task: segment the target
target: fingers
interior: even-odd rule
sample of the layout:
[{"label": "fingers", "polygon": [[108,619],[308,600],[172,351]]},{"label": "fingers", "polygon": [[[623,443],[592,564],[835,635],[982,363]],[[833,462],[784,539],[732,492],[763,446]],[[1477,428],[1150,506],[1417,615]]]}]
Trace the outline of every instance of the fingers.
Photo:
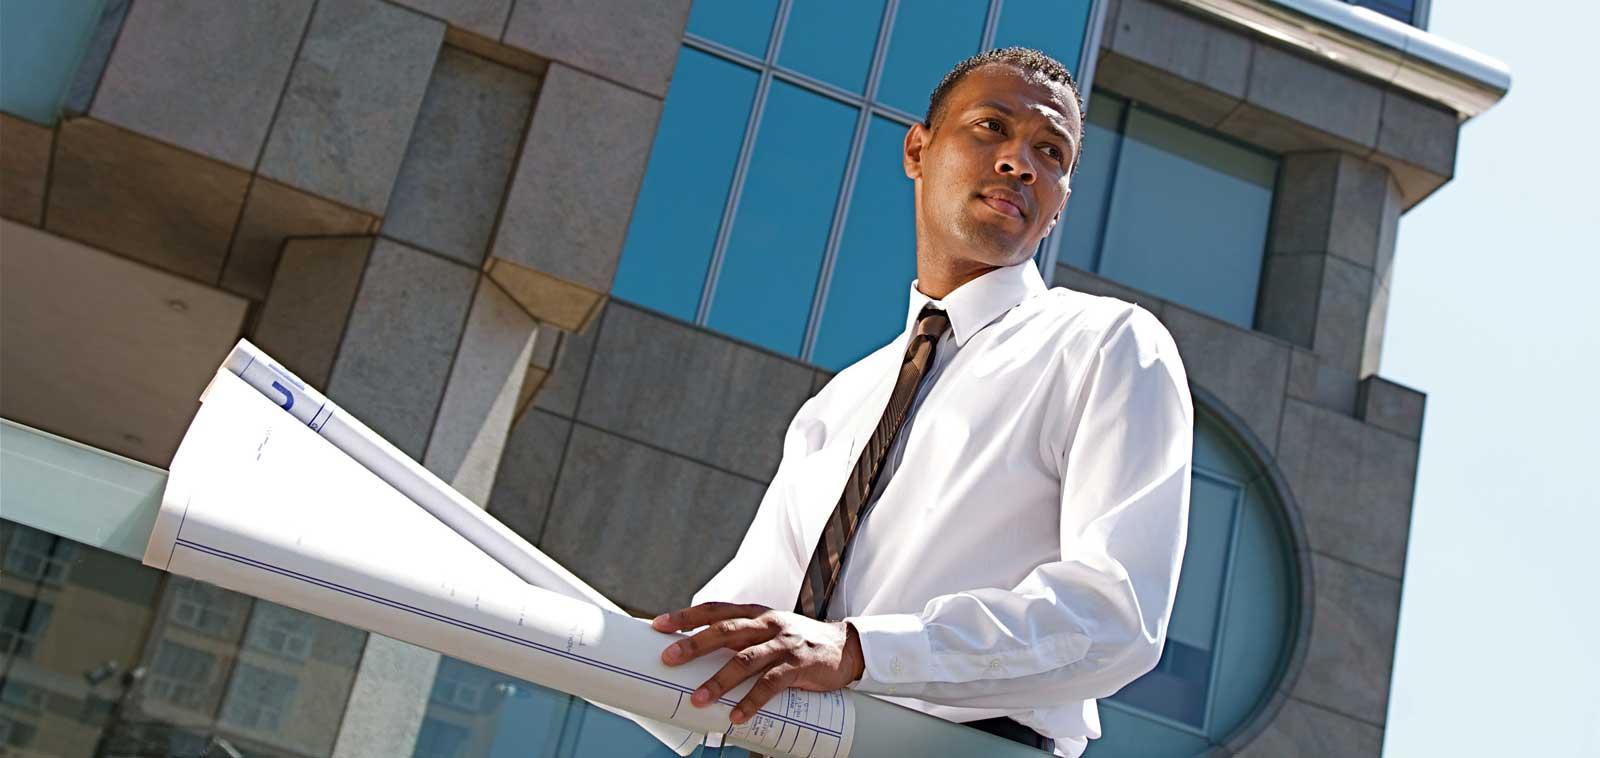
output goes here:
[{"label": "fingers", "polygon": [[793,684],[797,676],[798,667],[788,663],[780,663],[767,670],[756,684],[739,703],[730,714],[730,720],[736,724],[743,723],[752,717],[764,705],[779,693]]},{"label": "fingers", "polygon": [[697,706],[703,706],[713,702],[745,680],[764,671],[772,665],[786,661],[787,650],[777,640],[769,640],[762,644],[743,648],[730,659],[716,674],[693,693],[690,701]]},{"label": "fingers", "polygon": [[667,647],[663,652],[661,658],[663,662],[672,665],[680,664],[697,658],[713,650],[724,648],[739,650],[771,639],[776,633],[767,622],[757,619],[735,618],[715,622],[698,632]]},{"label": "fingers", "polygon": [[736,604],[720,602],[706,602],[684,609],[661,615],[652,620],[652,625],[655,630],[665,632],[685,630],[732,618],[751,618],[770,610],[764,606],[752,604]]}]

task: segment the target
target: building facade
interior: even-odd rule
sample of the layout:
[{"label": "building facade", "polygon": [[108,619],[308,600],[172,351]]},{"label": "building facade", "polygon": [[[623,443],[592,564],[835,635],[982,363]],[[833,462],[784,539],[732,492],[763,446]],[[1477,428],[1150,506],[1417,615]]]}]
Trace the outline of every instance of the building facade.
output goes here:
[{"label": "building facade", "polygon": [[[1377,756],[1381,751],[1425,395],[1378,375],[1399,218],[1452,177],[1460,125],[1502,98],[1510,82],[1502,65],[1425,32],[1428,0],[1037,0],[811,2],[807,0],[274,0],[226,5],[196,0],[91,0],[0,7],[0,316],[0,417],[141,463],[159,481],[215,368],[238,337],[248,337],[495,516],[628,609],[645,615],[680,606],[732,553],[777,469],[788,419],[837,372],[898,333],[915,264],[911,185],[900,169],[899,144],[943,73],[964,56],[1006,44],[1041,48],[1072,68],[1088,103],[1083,157],[1066,214],[1033,258],[1048,283],[1138,303],[1163,321],[1181,349],[1198,407],[1190,537],[1168,644],[1157,668],[1099,705],[1104,735],[1089,756]],[[0,753],[33,756],[216,754],[346,756],[665,755],[648,737],[582,701],[376,635],[143,567],[115,534],[96,544],[54,534],[9,488],[0,515]]]}]

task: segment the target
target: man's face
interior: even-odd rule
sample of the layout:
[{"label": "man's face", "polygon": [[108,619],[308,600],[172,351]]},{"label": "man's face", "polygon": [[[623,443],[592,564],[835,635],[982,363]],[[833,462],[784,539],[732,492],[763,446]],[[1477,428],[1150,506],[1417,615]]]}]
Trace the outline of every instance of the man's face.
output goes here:
[{"label": "man's face", "polygon": [[1059,219],[1068,196],[1071,169],[1081,140],[1082,126],[1076,102],[1065,88],[1007,64],[990,64],[970,71],[947,95],[943,116],[937,116],[931,133],[919,123],[906,136],[904,162],[906,172],[915,182],[918,236],[927,235],[938,249],[991,266],[1013,265],[1032,255],[1040,240]]}]

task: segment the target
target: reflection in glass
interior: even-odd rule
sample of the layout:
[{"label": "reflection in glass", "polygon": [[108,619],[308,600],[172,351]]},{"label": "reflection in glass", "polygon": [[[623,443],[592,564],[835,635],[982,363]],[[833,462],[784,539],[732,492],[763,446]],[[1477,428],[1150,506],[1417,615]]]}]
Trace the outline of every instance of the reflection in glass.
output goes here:
[{"label": "reflection in glass", "polygon": [[1103,229],[1105,209],[1109,203],[1115,167],[1121,144],[1120,127],[1127,101],[1095,91],[1088,100],[1079,167],[1069,183],[1072,191],[1062,217],[1063,237],[1058,261],[1089,271],[1096,270]]},{"label": "reflection in glass", "polygon": [[695,319],[755,92],[757,74],[745,68],[685,47],[680,55],[614,281],[611,294],[690,322]]},{"label": "reflection in glass", "polygon": [[1221,741],[1251,716],[1270,693],[1289,644],[1296,603],[1296,569],[1280,506],[1252,460],[1232,441],[1216,418],[1197,407],[1189,529],[1176,600],[1163,657],[1151,671],[1100,703],[1103,737],[1090,743],[1086,756],[1138,756],[1142,758],[1188,758]]},{"label": "reflection in glass", "polygon": [[1189,528],[1181,572],[1180,589],[1169,625],[1167,644],[1155,668],[1117,693],[1115,699],[1168,717],[1197,728],[1204,729],[1218,615],[1231,548],[1232,534],[1242,488],[1236,484],[1199,471],[1193,476]]},{"label": "reflection in glass", "polygon": [[1248,329],[1252,327],[1277,164],[1276,159],[1135,106],[1128,118],[1105,235],[1101,271],[1104,276],[1183,304]]},{"label": "reflection in glass", "polygon": [[764,60],[778,6],[777,0],[694,0],[687,24],[687,32],[710,39]]},{"label": "reflection in glass", "polygon": [[789,356],[799,355],[838,198],[857,113],[855,108],[776,79],[768,95],[747,176],[720,270],[708,323],[716,330]]},{"label": "reflection in glass", "polygon": [[871,123],[830,283],[811,362],[830,371],[840,370],[893,339],[904,327],[909,287],[916,274],[913,184],[906,176],[901,155],[907,126],[875,116]]},{"label": "reflection in glass", "polygon": [[877,94],[878,100],[920,118],[927,110],[930,94],[946,72],[962,59],[978,52],[990,4],[985,0],[949,0],[901,8],[896,14]]},{"label": "reflection in glass", "polygon": [[777,63],[781,66],[859,94],[864,94],[886,0],[809,0],[791,6]]}]

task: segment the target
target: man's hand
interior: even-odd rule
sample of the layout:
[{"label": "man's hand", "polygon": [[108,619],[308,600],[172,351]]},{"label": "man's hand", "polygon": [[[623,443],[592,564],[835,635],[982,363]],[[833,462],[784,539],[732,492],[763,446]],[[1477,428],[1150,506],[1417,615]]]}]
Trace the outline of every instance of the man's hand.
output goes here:
[{"label": "man's hand", "polygon": [[737,651],[730,661],[690,697],[694,706],[705,707],[750,677],[761,676],[758,682],[730,713],[731,721],[736,724],[746,721],[779,692],[790,687],[814,691],[833,691],[859,679],[864,671],[864,660],[856,630],[845,622],[823,622],[794,613],[778,611],[763,606],[710,602],[656,617],[651,624],[656,631],[669,632],[708,626],[703,630],[665,648],[660,659],[670,666],[685,663],[719,648]]}]

